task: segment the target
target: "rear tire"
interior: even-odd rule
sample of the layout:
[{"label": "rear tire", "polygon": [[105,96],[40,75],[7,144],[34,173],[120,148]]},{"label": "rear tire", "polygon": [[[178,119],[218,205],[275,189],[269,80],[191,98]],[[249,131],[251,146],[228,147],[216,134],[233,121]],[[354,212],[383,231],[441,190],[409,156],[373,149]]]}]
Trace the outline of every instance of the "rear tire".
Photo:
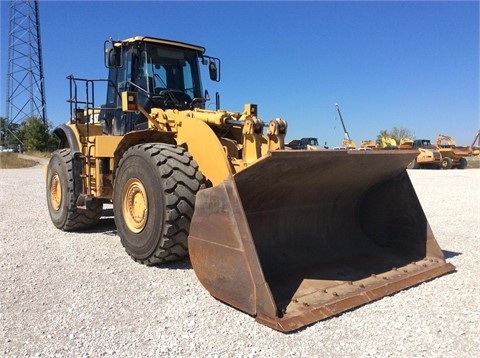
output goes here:
[{"label": "rear tire", "polygon": [[444,169],[451,169],[452,167],[452,159],[448,157],[444,157],[442,160],[441,164],[441,168]]},{"label": "rear tire", "polygon": [[462,157],[462,159],[461,157],[459,163],[457,167],[459,169],[463,169],[467,168],[468,163],[466,159],[467,158]]},{"label": "rear tire", "polygon": [[152,265],[169,261],[177,261],[188,254],[187,241],[197,191],[205,187],[204,178],[198,169],[198,165],[184,148],[164,144],[152,143],[133,146],[126,152],[120,161],[116,173],[113,201],[114,217],[118,234],[126,251],[135,261],[148,265]]},{"label": "rear tire", "polygon": [[102,213],[103,203],[94,199],[88,209],[78,209],[76,205],[76,198],[74,192],[73,166],[71,151],[69,148],[55,151],[50,159],[47,170],[46,190],[47,202],[50,216],[53,223],[57,228],[66,231],[72,231],[89,228],[98,223]]}]

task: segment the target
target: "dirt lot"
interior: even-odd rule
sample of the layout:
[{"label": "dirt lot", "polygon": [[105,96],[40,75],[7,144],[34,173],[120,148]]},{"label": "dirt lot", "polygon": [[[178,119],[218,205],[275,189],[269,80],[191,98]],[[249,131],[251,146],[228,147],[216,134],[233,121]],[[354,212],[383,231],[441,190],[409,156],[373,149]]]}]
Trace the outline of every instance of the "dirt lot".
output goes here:
[{"label": "dirt lot", "polygon": [[293,334],[283,334],[256,323],[254,319],[212,298],[199,283],[188,261],[159,268],[139,265],[126,255],[115,232],[111,209],[107,208],[101,225],[93,230],[81,233],[65,233],[54,228],[50,221],[46,205],[42,166],[38,165],[33,168],[0,170],[0,354],[7,357],[28,356],[113,356],[138,357],[142,356],[213,357],[304,357],[327,356],[358,357],[471,357],[480,355],[480,264],[480,169],[454,170],[416,170],[409,173],[432,229],[449,262],[458,267],[455,272],[314,325]]}]

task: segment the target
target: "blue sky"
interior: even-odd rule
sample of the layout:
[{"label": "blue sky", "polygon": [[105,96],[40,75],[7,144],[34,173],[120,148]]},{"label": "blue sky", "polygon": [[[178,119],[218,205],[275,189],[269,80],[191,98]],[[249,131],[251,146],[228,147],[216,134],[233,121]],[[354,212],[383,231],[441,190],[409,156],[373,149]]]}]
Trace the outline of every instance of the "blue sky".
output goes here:
[{"label": "blue sky", "polygon": [[[67,74],[85,78],[106,78],[106,70],[103,64],[103,41],[109,38],[120,39],[138,35],[166,38],[205,46],[209,55],[221,58],[222,81],[216,84],[205,78],[203,87],[211,93],[220,92],[222,109],[241,112],[245,103],[258,103],[259,116],[266,122],[275,117],[285,118],[288,123],[287,140],[310,136],[316,137],[330,146],[339,146],[344,135],[334,104],[338,102],[350,137],[359,144],[361,140],[375,139],[380,130],[404,127],[412,131],[416,137],[434,140],[439,133],[454,137],[459,145],[469,145],[480,127],[479,88],[479,2],[392,1],[342,2],[308,1],[224,2],[106,1],[102,2],[40,1],[40,20],[48,119],[54,126],[66,122],[69,116]],[[9,1],[1,0],[0,116],[6,116],[6,95],[5,91],[8,51]]]}]

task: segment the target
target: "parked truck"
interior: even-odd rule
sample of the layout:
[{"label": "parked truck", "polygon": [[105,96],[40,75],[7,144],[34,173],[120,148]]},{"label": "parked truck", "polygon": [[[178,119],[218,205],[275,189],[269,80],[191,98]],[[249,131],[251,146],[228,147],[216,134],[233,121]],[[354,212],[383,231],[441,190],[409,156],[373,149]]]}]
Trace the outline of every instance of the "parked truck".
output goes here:
[{"label": "parked truck", "polygon": [[311,150],[315,150],[324,149],[319,145],[318,138],[312,137],[305,137],[307,138],[302,138],[298,140],[293,140],[288,143],[285,145],[287,149],[300,150],[304,150],[306,149]]}]

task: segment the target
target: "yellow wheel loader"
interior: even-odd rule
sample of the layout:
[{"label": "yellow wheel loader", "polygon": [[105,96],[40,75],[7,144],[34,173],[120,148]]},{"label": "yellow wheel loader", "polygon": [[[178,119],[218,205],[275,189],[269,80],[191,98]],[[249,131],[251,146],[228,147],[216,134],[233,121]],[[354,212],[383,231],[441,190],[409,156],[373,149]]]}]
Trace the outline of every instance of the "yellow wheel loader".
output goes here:
[{"label": "yellow wheel loader", "polygon": [[[112,203],[118,235],[127,253],[141,264],[155,265],[189,256],[198,279],[214,297],[255,317],[260,322],[281,332],[289,332],[452,271],[434,237],[406,171],[406,166],[417,155],[417,151],[383,151],[285,150],[286,120],[275,118],[266,123],[259,118],[256,104],[247,104],[242,112],[226,111],[219,108],[220,96],[216,96],[216,109],[206,109],[208,91],[203,92],[200,73],[203,65],[214,82],[220,80],[220,60],[206,55],[203,47],[169,40],[138,36],[121,41],[106,41],[104,47],[109,76],[107,80],[89,80],[69,76],[71,119],[54,130],[61,140],[60,147],[52,156],[46,170],[46,195],[52,223],[61,230],[76,231],[91,227],[101,219],[103,203]],[[95,104],[95,87],[102,84],[106,86],[106,103]]]},{"label": "yellow wheel loader", "polygon": [[417,139],[413,140],[408,138],[401,138],[400,141],[399,149],[418,149],[419,155],[406,167],[409,169],[418,169],[422,168],[437,169],[441,169],[442,158],[441,153],[432,147],[430,140],[426,139]]}]

